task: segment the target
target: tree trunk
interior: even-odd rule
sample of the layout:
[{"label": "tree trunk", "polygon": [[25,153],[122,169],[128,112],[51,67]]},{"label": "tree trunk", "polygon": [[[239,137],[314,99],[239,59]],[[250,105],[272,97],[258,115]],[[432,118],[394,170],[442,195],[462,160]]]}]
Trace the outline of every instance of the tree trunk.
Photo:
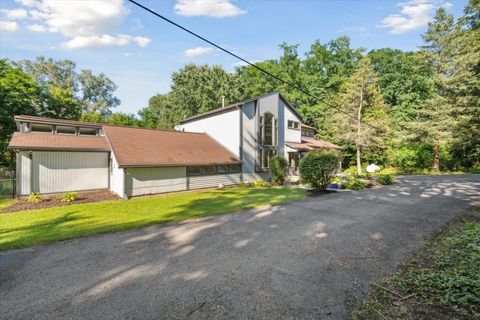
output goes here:
[{"label": "tree trunk", "polygon": [[433,168],[432,168],[434,172],[439,172],[440,170],[439,150],[439,145],[436,143],[434,146],[434,155],[433,164]]},{"label": "tree trunk", "polygon": [[360,91],[360,98],[358,110],[357,121],[357,127],[356,148],[356,155],[357,169],[357,173],[360,175],[362,173],[361,158],[361,147],[360,143],[361,135],[361,115],[363,104],[363,78],[362,81]]}]

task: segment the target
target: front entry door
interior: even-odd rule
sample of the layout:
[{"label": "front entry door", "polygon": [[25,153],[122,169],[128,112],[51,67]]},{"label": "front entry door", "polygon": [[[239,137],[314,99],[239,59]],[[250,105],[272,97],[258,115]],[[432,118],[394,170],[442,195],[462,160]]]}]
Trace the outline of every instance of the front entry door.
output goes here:
[{"label": "front entry door", "polygon": [[292,175],[298,175],[298,174],[299,154],[296,152],[289,152],[288,154],[289,170],[289,174]]}]

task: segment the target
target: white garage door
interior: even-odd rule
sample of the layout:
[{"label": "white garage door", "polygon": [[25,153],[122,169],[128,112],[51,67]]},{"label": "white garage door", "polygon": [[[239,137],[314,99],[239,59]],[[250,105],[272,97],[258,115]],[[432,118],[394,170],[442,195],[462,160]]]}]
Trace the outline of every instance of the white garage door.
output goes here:
[{"label": "white garage door", "polygon": [[42,193],[50,193],[87,190],[108,188],[108,152],[32,152],[32,176],[33,178],[32,191]]}]

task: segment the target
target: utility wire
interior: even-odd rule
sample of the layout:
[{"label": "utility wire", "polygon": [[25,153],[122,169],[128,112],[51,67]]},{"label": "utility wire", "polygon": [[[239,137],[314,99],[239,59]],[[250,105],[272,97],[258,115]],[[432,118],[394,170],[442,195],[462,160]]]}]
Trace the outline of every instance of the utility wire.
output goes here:
[{"label": "utility wire", "polygon": [[[312,98],[319,102],[323,103],[328,106],[333,108],[342,113],[358,121],[358,118],[339,108],[327,102],[302,88],[295,84],[283,79],[256,65],[228,50],[198,34],[177,23],[141,4],[134,0],[127,0],[130,2],[154,15],[196,37],[207,43],[228,54],[238,59],[256,69],[279,81]],[[384,131],[370,124],[360,120],[360,122],[366,125],[379,131]]]}]

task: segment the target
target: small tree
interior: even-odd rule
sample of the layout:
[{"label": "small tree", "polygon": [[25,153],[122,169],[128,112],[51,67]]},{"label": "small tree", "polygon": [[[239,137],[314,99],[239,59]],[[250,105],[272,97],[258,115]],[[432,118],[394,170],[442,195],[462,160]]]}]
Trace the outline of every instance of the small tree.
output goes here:
[{"label": "small tree", "polygon": [[287,173],[287,169],[288,163],[286,159],[282,157],[278,156],[274,156],[276,157],[271,158],[269,165],[270,169],[270,173],[272,177],[272,181],[277,184],[278,184],[282,185],[285,180]]},{"label": "small tree", "polygon": [[300,162],[299,167],[301,178],[316,190],[325,191],[330,184],[338,167],[339,161],[339,157],[334,151],[310,151]]}]

